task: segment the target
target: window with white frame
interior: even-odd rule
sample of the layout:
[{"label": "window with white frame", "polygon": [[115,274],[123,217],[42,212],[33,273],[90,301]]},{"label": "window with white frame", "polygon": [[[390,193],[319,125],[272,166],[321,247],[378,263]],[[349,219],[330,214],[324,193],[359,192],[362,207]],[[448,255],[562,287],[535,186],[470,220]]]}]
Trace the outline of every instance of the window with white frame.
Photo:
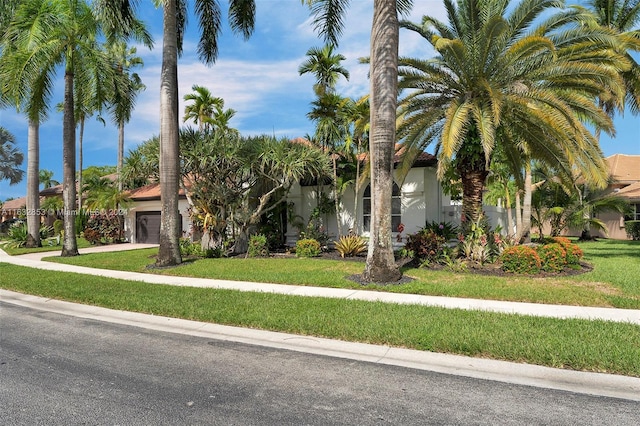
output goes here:
[{"label": "window with white frame", "polygon": [[631,212],[627,215],[625,215],[625,220],[640,220],[640,203],[630,204],[631,208]]},{"label": "window with white frame", "polygon": [[[392,191],[392,210],[391,217],[392,231],[396,233],[401,222],[401,191],[399,186],[394,181]],[[363,228],[365,232],[370,230],[371,216],[371,187],[369,184],[365,189],[363,195]]]}]

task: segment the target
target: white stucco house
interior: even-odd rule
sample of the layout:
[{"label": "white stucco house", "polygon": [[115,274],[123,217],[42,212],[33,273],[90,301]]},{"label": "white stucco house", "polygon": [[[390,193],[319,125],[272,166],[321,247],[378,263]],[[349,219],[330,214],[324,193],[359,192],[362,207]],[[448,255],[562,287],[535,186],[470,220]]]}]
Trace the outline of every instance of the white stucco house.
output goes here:
[{"label": "white stucco house", "polygon": [[[424,153],[419,156],[403,182],[395,177],[392,205],[392,226],[396,237],[394,240],[399,247],[404,243],[397,240],[397,227],[401,223],[405,226],[400,238],[419,231],[428,222],[448,222],[456,225],[460,225],[461,207],[459,202],[452,201],[450,197],[444,194],[436,176],[436,158],[430,154]],[[159,185],[156,183],[130,191],[132,202],[125,219],[125,236],[129,242],[159,243],[161,201]],[[356,195],[353,186],[345,191],[341,198],[340,215],[337,221],[334,213],[327,213],[322,219],[325,230],[333,240],[340,234],[346,235],[350,229],[362,236],[368,236],[370,212],[370,187],[366,182]],[[316,204],[316,185],[295,184],[290,190],[287,201],[293,204],[294,214],[306,223],[309,219]],[[486,206],[485,211],[493,228],[500,226],[506,230],[506,209]],[[181,189],[179,203],[179,210],[182,217],[182,228],[186,236],[190,229],[189,204]],[[299,229],[288,222],[285,237],[286,245],[294,245],[299,236]],[[355,211],[355,197],[359,197]],[[330,185],[326,185],[325,191],[330,191]]]}]

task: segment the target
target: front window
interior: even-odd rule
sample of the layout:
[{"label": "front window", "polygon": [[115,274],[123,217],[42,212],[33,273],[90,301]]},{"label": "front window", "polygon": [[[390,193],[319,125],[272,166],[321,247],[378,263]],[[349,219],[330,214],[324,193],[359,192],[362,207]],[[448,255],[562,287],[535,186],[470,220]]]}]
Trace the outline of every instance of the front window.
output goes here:
[{"label": "front window", "polygon": [[637,204],[631,204],[631,213],[627,215],[625,215],[625,220],[640,220],[640,203],[635,203]]},{"label": "front window", "polygon": [[[391,205],[392,209],[391,216],[392,231],[396,233],[401,222],[401,192],[399,186],[394,182],[392,190],[392,201]],[[364,189],[363,200],[363,228],[366,232],[370,229],[371,217],[371,186],[369,185]]]}]

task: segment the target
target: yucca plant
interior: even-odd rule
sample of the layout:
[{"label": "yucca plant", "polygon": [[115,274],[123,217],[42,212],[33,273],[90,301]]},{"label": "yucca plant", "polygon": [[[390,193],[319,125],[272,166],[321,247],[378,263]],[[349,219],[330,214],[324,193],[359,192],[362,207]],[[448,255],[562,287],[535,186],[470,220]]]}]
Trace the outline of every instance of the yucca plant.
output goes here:
[{"label": "yucca plant", "polygon": [[335,242],[335,246],[336,250],[340,253],[341,257],[353,257],[365,252],[368,248],[367,241],[363,238],[357,235],[349,235],[345,236],[342,236],[339,240]]}]

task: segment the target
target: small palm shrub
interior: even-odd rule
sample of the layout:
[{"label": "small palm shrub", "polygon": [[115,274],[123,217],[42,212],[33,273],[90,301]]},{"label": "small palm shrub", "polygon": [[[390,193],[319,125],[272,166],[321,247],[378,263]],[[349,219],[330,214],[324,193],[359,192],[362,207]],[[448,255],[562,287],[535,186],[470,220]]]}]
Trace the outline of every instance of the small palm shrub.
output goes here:
[{"label": "small palm shrub", "polygon": [[408,235],[404,250],[408,253],[413,253],[414,258],[421,262],[423,264],[429,264],[440,260],[445,252],[446,247],[445,245],[447,241],[445,237],[436,233],[433,229],[424,228],[417,232],[418,233]]},{"label": "small palm shrub", "polygon": [[28,235],[27,227],[27,223],[15,223],[9,227],[7,231],[6,241],[2,244],[10,247],[22,247],[26,244]]},{"label": "small palm shrub", "polygon": [[357,235],[348,235],[346,236],[342,236],[339,240],[335,242],[335,246],[336,250],[340,253],[341,257],[351,257],[356,256],[366,251],[368,247],[367,242],[365,239]]},{"label": "small palm shrub", "polygon": [[321,246],[319,242],[314,239],[307,238],[305,239],[301,239],[296,242],[296,257],[315,257],[320,255],[321,251]]},{"label": "small palm shrub", "polygon": [[507,272],[511,272],[525,274],[535,274],[540,272],[541,266],[541,260],[536,250],[528,246],[521,245],[508,248],[504,250],[501,256],[502,264],[502,269]]},{"label": "small palm shrub", "polygon": [[264,234],[258,234],[256,235],[252,235],[249,240],[249,244],[248,248],[247,257],[265,257],[269,255],[268,243],[267,238]]},{"label": "small palm shrub", "polygon": [[60,219],[56,219],[53,224],[54,234],[55,236],[62,235],[62,233],[64,225],[63,221]]},{"label": "small palm shrub", "polygon": [[567,263],[566,260],[566,251],[561,244],[557,243],[542,245],[538,247],[537,251],[539,258],[540,256],[542,270],[548,272],[558,272],[562,271]]}]

